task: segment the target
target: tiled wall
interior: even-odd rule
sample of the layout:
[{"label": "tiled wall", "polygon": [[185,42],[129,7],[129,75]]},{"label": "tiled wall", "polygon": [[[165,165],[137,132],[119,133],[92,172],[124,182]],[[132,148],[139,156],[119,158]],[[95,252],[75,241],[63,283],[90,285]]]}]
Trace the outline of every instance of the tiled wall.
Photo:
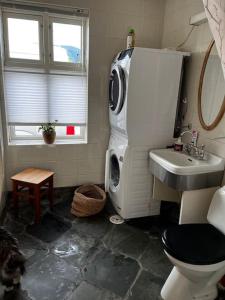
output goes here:
[{"label": "tiled wall", "polygon": [[[137,46],[146,47],[159,48],[161,41],[163,24],[164,6],[164,0],[64,0],[63,5],[70,5],[86,8],[90,8],[90,52],[89,87],[89,137],[87,145],[57,145],[52,147],[46,146],[6,146],[7,160],[7,173],[8,189],[10,189],[10,176],[26,167],[34,166],[37,167],[49,168],[56,172],[56,186],[71,186],[89,182],[104,183],[104,175],[105,153],[107,147],[109,135],[108,112],[108,99],[107,95],[109,68],[113,57],[117,52],[125,48],[127,31],[129,27],[135,28],[137,39]],[[62,1],[60,0],[39,0],[39,2],[62,5]]]},{"label": "tiled wall", "polygon": [[[206,23],[195,28],[187,42],[182,48],[183,50],[190,51],[192,54],[187,66],[187,70],[185,86],[187,92],[188,104],[188,110],[186,116],[185,123],[192,123],[194,128],[196,128],[200,133],[200,137],[199,142],[206,145],[206,150],[221,156],[225,157],[225,139],[214,140],[218,137],[225,136],[225,115],[219,125],[213,131],[207,131],[202,128],[198,119],[197,102],[198,85],[201,68],[205,52],[212,38],[208,23]],[[189,18],[193,15],[204,11],[202,0],[166,0],[165,13],[163,36],[162,41],[162,47],[175,47],[184,41],[184,40],[191,28],[189,24]]]}]

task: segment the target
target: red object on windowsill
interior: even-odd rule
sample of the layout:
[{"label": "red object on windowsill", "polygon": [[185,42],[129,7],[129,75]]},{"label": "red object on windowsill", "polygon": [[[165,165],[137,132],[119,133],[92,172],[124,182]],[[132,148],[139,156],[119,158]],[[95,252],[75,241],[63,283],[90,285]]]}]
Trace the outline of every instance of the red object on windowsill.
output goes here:
[{"label": "red object on windowsill", "polygon": [[75,135],[75,126],[70,126],[70,125],[66,127],[66,135]]}]

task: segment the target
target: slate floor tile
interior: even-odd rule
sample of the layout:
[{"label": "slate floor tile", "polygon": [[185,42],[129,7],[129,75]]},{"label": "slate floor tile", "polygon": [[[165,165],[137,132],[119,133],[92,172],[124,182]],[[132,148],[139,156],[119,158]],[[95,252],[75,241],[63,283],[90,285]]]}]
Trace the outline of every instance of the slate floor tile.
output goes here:
[{"label": "slate floor tile", "polygon": [[123,241],[132,235],[132,232],[126,224],[122,224],[118,225],[112,225],[112,227],[110,231],[105,236],[103,240],[105,244],[109,247],[115,247],[115,245]]},{"label": "slate floor tile", "polygon": [[105,236],[103,242],[104,240],[105,245],[110,248],[121,253],[125,254],[136,259],[143,253],[149,242],[149,238],[147,234],[142,231],[133,228],[125,224],[121,224],[123,225],[114,225],[111,231]]},{"label": "slate floor tile", "polygon": [[147,248],[145,250],[141,257],[140,261],[144,269],[159,277],[160,277],[165,280],[169,275],[172,269],[172,265],[169,260],[164,253],[162,244],[161,239],[153,238],[151,238]]},{"label": "slate floor tile", "polygon": [[140,276],[132,288],[130,292],[130,294],[127,300],[159,300],[160,298],[160,292],[164,282],[163,281],[162,279],[154,276],[150,273],[146,271],[142,271],[141,275]]},{"label": "slate floor tile", "polygon": [[26,265],[27,266],[37,262],[43,260],[48,253],[49,252],[48,247],[44,243],[37,239],[35,239],[30,236],[26,234],[22,234],[17,236],[16,236],[19,243],[19,245],[20,249],[25,256],[27,260]]},{"label": "slate floor tile", "polygon": [[60,238],[54,243],[53,244],[51,251],[56,255],[62,258],[72,265],[78,267],[82,268],[87,261],[97,250],[96,245],[97,247],[97,243],[96,241],[93,237],[89,236],[84,236],[77,233],[79,232],[69,230],[69,231]]},{"label": "slate floor tile", "polygon": [[[55,208],[52,214],[48,210],[48,199],[43,199],[42,204],[43,215],[41,223],[37,225],[33,224],[34,216],[34,208],[25,201],[21,201],[19,218],[14,217],[12,208],[7,209],[5,224],[6,228],[18,238],[20,247],[27,259],[27,272],[22,281],[21,289],[4,295],[0,289],[0,300],[106,300],[157,300],[160,295],[160,290],[172,267],[169,261],[163,252],[161,241],[161,233],[167,224],[158,217],[135,219],[118,226],[110,223],[108,217],[112,211],[106,207],[101,214],[87,218],[78,218],[70,215],[70,207],[73,195],[74,189],[55,190]],[[144,269],[141,273],[138,258]],[[221,300],[225,297],[221,294],[217,300]]]},{"label": "slate floor tile", "polygon": [[110,292],[109,291],[98,288],[84,281],[79,286],[74,292],[70,300],[92,300],[90,299],[97,300],[121,300],[123,299]]},{"label": "slate floor tile", "polygon": [[66,263],[65,261],[51,254],[46,256],[44,260],[40,263],[33,264],[27,268],[27,272],[22,281],[22,288],[28,291],[29,296],[34,300],[60,300],[64,299],[69,296],[75,287],[78,286],[81,280],[81,277],[79,269],[74,268]]},{"label": "slate floor tile", "polygon": [[74,194],[76,188],[72,187],[65,187],[63,188],[56,188],[54,192],[54,197],[61,200],[61,201],[65,201],[70,199],[71,201],[72,202]]},{"label": "slate floor tile", "polygon": [[[9,197],[8,202],[7,211],[12,215],[13,219],[21,223],[26,225],[29,224],[33,224],[35,219],[35,210],[33,205],[28,200],[28,196],[26,196],[26,192],[25,191],[25,195],[21,197],[20,198],[18,202],[19,206],[19,210],[17,211],[17,215],[15,215],[15,211],[13,206],[12,197],[12,196]],[[41,200],[41,215],[44,216],[44,215],[48,210],[49,212],[49,202],[48,198],[44,197]]]},{"label": "slate floor tile", "polygon": [[160,238],[164,230],[171,224],[167,222],[168,221],[162,219],[161,216],[150,216],[152,217],[147,217],[134,219],[128,220],[127,223],[128,225],[134,228],[138,228],[144,232],[146,232],[148,233],[150,237],[155,237]]},{"label": "slate floor tile", "polygon": [[69,198],[64,201],[62,201],[54,205],[54,213],[62,217],[70,220],[74,220],[75,218],[75,216],[70,212],[71,208],[72,199]]},{"label": "slate floor tile", "polygon": [[83,275],[87,281],[97,286],[97,287],[107,289],[112,292],[119,296],[124,297],[135,278],[139,270],[139,266],[137,262],[130,258],[126,258],[122,255],[117,255],[108,250],[104,249],[97,254],[94,260],[87,265],[84,269]]},{"label": "slate floor tile", "polygon": [[13,218],[12,217],[8,212],[4,220],[4,226],[8,231],[14,235],[20,234],[21,233],[25,231],[25,226],[22,224],[18,222]]},{"label": "slate floor tile", "polygon": [[27,291],[25,291],[21,289],[14,289],[13,291],[7,292],[4,293],[3,288],[1,289],[0,287],[0,300],[32,300],[28,295]]},{"label": "slate floor tile", "polygon": [[[14,220],[24,225],[31,224],[34,222],[35,215],[33,206],[26,201],[19,201],[19,209],[17,214],[15,216],[15,211],[13,207],[11,205],[8,209],[8,211]],[[43,215],[45,212],[45,208],[44,210],[42,206],[41,212],[42,212]]]},{"label": "slate floor tile", "polygon": [[72,227],[70,223],[65,221],[53,214],[47,212],[42,218],[40,223],[38,224],[34,224],[27,226],[26,231],[31,235],[43,241],[48,243],[52,242],[56,240],[61,236],[68,230]]},{"label": "slate floor tile", "polygon": [[98,216],[93,216],[86,218],[76,218],[74,222],[73,223],[72,228],[77,229],[75,230],[85,235],[91,236],[99,240],[99,239],[103,238],[103,237],[106,233],[111,227],[112,225],[108,219],[106,219],[102,216],[96,215]]},{"label": "slate floor tile", "polygon": [[225,298],[225,289],[221,290],[223,289],[219,289],[218,298],[215,300],[224,300]]}]

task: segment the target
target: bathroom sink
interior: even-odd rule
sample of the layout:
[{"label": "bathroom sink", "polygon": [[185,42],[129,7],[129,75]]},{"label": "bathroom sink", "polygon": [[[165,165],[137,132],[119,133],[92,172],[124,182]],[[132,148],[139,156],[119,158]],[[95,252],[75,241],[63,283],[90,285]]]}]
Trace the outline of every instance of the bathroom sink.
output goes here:
[{"label": "bathroom sink", "polygon": [[173,150],[169,149],[161,149],[157,150],[150,151],[150,158],[158,163],[167,170],[175,174],[182,175],[190,175],[199,174],[217,171],[223,171],[225,164],[223,159],[210,153],[206,152],[204,160],[196,159],[182,152],[177,152]]},{"label": "bathroom sink", "polygon": [[225,163],[224,159],[210,153],[206,152],[204,160],[199,160],[188,155],[183,152],[177,152],[172,149],[159,149],[157,150],[152,150],[149,155],[150,155],[150,170],[156,177],[169,186],[178,190],[191,190],[211,187],[220,185],[222,181],[223,177]]}]

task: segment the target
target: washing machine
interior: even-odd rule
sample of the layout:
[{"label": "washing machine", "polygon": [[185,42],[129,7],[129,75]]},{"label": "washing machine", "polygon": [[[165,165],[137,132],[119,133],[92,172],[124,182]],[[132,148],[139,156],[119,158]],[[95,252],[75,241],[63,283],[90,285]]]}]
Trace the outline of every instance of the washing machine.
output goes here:
[{"label": "washing machine", "polygon": [[109,113],[110,123],[112,127],[117,128],[121,133],[126,134],[126,118],[127,108],[126,110],[127,100],[128,83],[129,77],[130,63],[132,55],[134,49],[128,49],[119,53],[115,58],[112,63],[109,82]]},{"label": "washing machine", "polygon": [[109,117],[111,127],[127,137],[130,145],[148,145],[153,138],[156,143],[165,141],[165,139],[173,133],[176,115],[182,76],[183,60],[185,56],[189,55],[188,53],[166,50],[142,48],[133,48],[121,52],[117,55],[112,64],[109,85]]},{"label": "washing machine", "polygon": [[117,55],[112,64],[109,85],[109,114],[111,129],[111,135],[109,145],[106,156],[105,183],[106,189],[117,212],[125,219],[148,216],[159,215],[160,211],[160,201],[153,199],[153,178],[150,172],[149,165],[149,151],[155,149],[163,148],[173,143],[173,137],[181,84],[184,57],[189,55],[188,53],[166,50],[139,48],[133,48],[121,52]]},{"label": "washing machine", "polygon": [[160,201],[153,199],[152,194],[153,178],[149,170],[149,146],[144,146],[130,147],[128,144],[128,140],[115,131],[111,135],[109,145],[106,156],[105,185],[105,188],[109,195],[115,209],[119,215],[126,219],[136,218],[146,216],[160,215]]}]

